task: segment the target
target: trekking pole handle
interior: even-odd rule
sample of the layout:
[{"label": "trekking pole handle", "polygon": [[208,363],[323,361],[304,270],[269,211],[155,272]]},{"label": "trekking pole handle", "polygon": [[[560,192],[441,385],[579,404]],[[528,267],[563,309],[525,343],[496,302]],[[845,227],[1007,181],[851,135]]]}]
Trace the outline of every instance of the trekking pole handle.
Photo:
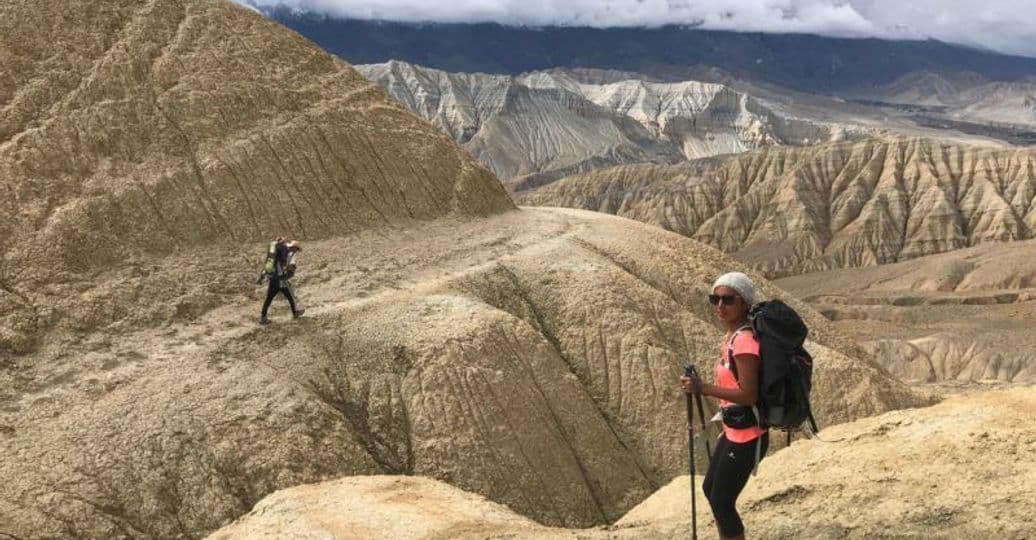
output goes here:
[{"label": "trekking pole handle", "polygon": [[702,383],[699,373],[695,365],[691,364],[684,364],[684,375],[692,379],[700,387]]}]

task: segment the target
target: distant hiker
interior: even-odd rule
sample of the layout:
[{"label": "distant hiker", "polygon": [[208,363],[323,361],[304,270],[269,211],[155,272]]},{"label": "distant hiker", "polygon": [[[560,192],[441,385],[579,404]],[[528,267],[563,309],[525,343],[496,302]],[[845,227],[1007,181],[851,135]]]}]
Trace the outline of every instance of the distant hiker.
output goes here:
[{"label": "distant hiker", "polygon": [[274,298],[278,293],[282,293],[288,300],[294,319],[303,315],[304,310],[298,308],[287,277],[290,250],[283,237],[279,237],[271,242],[268,252],[263,274],[269,281],[267,293],[261,312],[260,324],[268,324],[269,320],[267,316],[269,308]]},{"label": "distant hiker", "polygon": [[748,320],[748,313],[754,301],[754,283],[744,273],[732,272],[720,276],[713,285],[709,300],[716,315],[727,331],[722,345],[720,359],[716,366],[716,384],[707,384],[698,379],[686,375],[681,378],[681,388],[689,395],[697,394],[719,398],[723,421],[723,433],[718,440],[703,483],[703,490],[710,504],[721,538],[728,539],[744,539],[744,525],[734,505],[758,462],[768,451],[769,434],[767,429],[759,426],[755,409],[759,392],[760,362],[760,345]]}]

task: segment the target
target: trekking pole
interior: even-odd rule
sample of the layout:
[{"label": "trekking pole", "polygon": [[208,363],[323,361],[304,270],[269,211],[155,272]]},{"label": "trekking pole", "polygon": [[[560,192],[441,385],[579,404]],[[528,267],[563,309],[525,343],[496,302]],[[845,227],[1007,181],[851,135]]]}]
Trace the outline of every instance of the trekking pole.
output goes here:
[{"label": "trekking pole", "polygon": [[[685,393],[686,403],[686,408],[688,420],[689,454],[691,508],[692,540],[697,540],[696,527],[696,491],[695,486],[696,480],[695,473],[694,432],[693,409],[691,395]],[[696,372],[693,365],[685,365],[684,370],[685,375],[694,379]]]},{"label": "trekking pole", "polygon": [[[705,416],[702,397],[700,394],[695,394],[694,397],[702,429],[701,436],[706,453],[707,459],[711,463],[711,452],[708,440],[708,428]],[[695,366],[693,365],[688,365],[689,370],[688,370],[692,377],[700,381],[701,380]]]}]

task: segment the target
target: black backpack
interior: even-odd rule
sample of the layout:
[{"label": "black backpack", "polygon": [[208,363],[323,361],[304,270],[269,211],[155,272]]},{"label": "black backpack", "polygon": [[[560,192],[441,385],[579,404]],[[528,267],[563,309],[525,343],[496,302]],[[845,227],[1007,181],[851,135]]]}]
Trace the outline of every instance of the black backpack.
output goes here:
[{"label": "black backpack", "polygon": [[[802,347],[808,333],[808,328],[799,316],[791,307],[779,300],[772,300],[758,304],[749,311],[751,326],[760,345],[759,399],[757,406],[761,425],[790,432],[798,429],[808,420],[814,434],[819,431],[811,411],[809,400],[812,376],[812,356]],[[732,347],[728,351],[730,364],[737,377]]]}]

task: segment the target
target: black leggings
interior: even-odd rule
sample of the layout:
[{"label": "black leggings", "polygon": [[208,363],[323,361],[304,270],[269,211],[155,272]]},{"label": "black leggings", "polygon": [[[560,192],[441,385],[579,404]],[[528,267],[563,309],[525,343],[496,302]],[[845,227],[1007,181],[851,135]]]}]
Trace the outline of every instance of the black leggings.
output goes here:
[{"label": "black leggings", "polygon": [[744,526],[735,506],[736,500],[746,484],[755,465],[756,448],[757,442],[761,443],[759,450],[760,461],[768,450],[768,432],[761,435],[761,441],[755,440],[744,443],[735,443],[728,441],[724,435],[719,438],[703,483],[703,490],[709,502],[720,533],[722,537],[734,537],[744,533]]},{"label": "black leggings", "polygon": [[296,302],[289,288],[287,287],[282,288],[281,283],[281,279],[272,277],[269,280],[268,292],[264,303],[262,307],[261,316],[266,319],[268,312],[268,310],[273,300],[278,293],[283,293],[287,298],[293,314],[297,313]]}]

